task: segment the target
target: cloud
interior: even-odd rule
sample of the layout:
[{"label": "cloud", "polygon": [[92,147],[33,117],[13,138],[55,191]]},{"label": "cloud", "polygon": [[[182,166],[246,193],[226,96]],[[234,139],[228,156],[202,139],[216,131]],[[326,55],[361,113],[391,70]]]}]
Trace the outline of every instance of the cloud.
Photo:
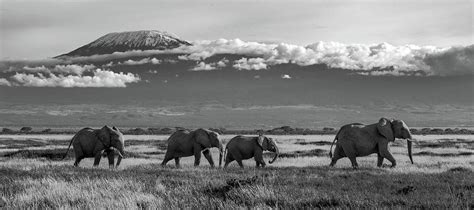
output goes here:
[{"label": "cloud", "polygon": [[[68,64],[94,62],[108,62],[115,59],[125,59],[131,57],[148,57],[161,54],[176,54],[179,60],[189,60],[201,62],[214,55],[223,54],[241,55],[242,59],[233,62],[232,67],[241,70],[254,70],[269,69],[272,65],[289,64],[304,66],[319,64],[324,64],[331,68],[350,70],[357,74],[370,75],[380,74],[395,75],[422,75],[429,76],[438,75],[442,76],[474,74],[473,61],[474,45],[455,47],[445,47],[406,45],[395,46],[388,43],[372,44],[346,44],[335,42],[319,42],[305,46],[282,43],[269,43],[247,42],[239,39],[219,39],[217,40],[208,40],[196,41],[190,46],[181,46],[177,48],[166,50],[153,50],[120,52],[104,55],[96,55],[84,57],[72,57],[60,59],[49,59],[45,61],[48,65],[57,64]],[[198,63],[194,70],[216,69],[225,67],[228,63],[219,61],[218,62],[205,64]],[[145,58],[137,61],[128,60],[126,65],[135,65],[149,63],[157,64],[158,59]],[[385,71],[370,72],[379,69],[394,69]]]},{"label": "cloud", "polygon": [[85,65],[81,66],[81,65],[72,64],[70,65],[56,65],[52,68],[45,67],[44,65],[34,67],[24,66],[23,69],[29,72],[35,72],[50,73],[69,74],[82,75],[84,71],[88,71],[93,69],[97,67],[91,64],[89,65]]},{"label": "cloud", "polygon": [[[373,44],[346,44],[335,42],[319,42],[305,46],[301,46],[283,43],[277,44],[266,44],[254,42],[247,42],[237,39],[230,40],[222,39],[212,41],[200,41],[194,42],[192,46],[184,46],[166,51],[169,53],[174,53],[187,54],[179,57],[182,59],[191,60],[202,60],[217,54],[234,54],[246,56],[234,63],[233,67],[237,69],[255,70],[268,68],[271,65],[285,64],[290,63],[302,66],[318,64],[324,64],[332,68],[336,68],[361,71],[371,71],[375,69],[393,68],[395,70],[399,71],[400,75],[415,75],[422,71],[424,75],[447,75],[474,74],[474,70],[471,65],[474,60],[472,53],[474,45],[463,47],[453,47],[443,48],[431,46],[423,46],[409,45],[395,46],[387,43]],[[393,71],[385,71],[391,75],[398,75]]]},{"label": "cloud", "polygon": [[453,47],[445,51],[440,52],[427,55],[423,60],[430,68],[435,75],[440,75],[444,76],[449,75],[459,75],[474,74],[474,45],[465,47]]},{"label": "cloud", "polygon": [[0,86],[11,86],[11,84],[8,80],[4,78],[0,78]]},{"label": "cloud", "polygon": [[194,71],[209,70],[214,70],[216,69],[215,64],[207,64],[203,62],[199,62],[195,67],[190,70]]},{"label": "cloud", "polygon": [[262,58],[248,58],[250,59],[244,58],[240,58],[242,59],[237,60],[233,66],[235,68],[239,70],[243,70],[241,69],[248,70],[256,70],[267,69],[267,64],[266,64],[264,59]]},{"label": "cloud", "polygon": [[221,59],[220,61],[218,61],[216,65],[218,66],[216,67],[222,68],[226,67],[227,63],[229,63],[229,60],[225,58]]},{"label": "cloud", "polygon": [[35,74],[17,73],[11,77],[10,83],[15,86],[38,87],[63,87],[67,88],[78,87],[126,87],[126,83],[132,83],[140,81],[139,77],[131,73],[124,74],[123,72],[117,73],[106,70],[97,69],[93,71],[93,76],[71,75],[66,76],[59,74],[60,75],[50,74],[47,76],[45,76],[41,73]]},{"label": "cloud", "polygon": [[132,60],[130,59],[122,63],[118,63],[120,64],[127,65],[141,65],[150,63],[153,64],[160,64],[161,62],[161,61],[155,58],[144,58],[140,60],[135,61],[137,60]]},{"label": "cloud", "polygon": [[293,77],[289,76],[291,75],[285,74],[280,76],[282,77],[280,78],[285,79],[290,79]]}]

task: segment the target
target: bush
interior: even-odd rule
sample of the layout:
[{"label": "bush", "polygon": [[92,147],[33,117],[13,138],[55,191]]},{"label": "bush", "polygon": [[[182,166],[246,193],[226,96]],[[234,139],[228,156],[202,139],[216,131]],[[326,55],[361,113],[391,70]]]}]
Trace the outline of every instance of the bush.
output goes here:
[{"label": "bush", "polygon": [[3,128],[2,131],[2,133],[13,133],[13,130],[12,130],[8,128]]},{"label": "bush", "polygon": [[32,131],[32,127],[22,127],[20,130],[20,132],[31,132]]},{"label": "bush", "polygon": [[50,133],[52,129],[48,128],[41,131],[43,133]]}]

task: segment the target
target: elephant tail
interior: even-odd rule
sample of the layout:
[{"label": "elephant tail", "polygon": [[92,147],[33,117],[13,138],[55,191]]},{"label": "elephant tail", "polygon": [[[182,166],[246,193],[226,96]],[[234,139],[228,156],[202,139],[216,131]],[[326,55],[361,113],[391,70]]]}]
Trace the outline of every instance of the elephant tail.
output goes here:
[{"label": "elephant tail", "polygon": [[337,134],[333,141],[331,145],[329,153],[329,157],[332,158],[332,148],[334,144],[337,140],[338,139],[337,136]]},{"label": "elephant tail", "polygon": [[63,161],[65,159],[68,153],[73,142],[77,135],[78,134],[74,135],[73,137],[70,141],[70,143],[67,150],[62,159]]},{"label": "elephant tail", "polygon": [[223,154],[224,158],[224,163],[228,162],[227,161],[227,152],[228,148],[226,147]]}]

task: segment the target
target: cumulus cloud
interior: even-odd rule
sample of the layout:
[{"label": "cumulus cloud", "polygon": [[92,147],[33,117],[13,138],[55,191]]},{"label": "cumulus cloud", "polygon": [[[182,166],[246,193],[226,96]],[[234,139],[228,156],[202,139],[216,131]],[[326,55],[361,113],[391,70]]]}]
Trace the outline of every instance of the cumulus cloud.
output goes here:
[{"label": "cumulus cloud", "polygon": [[445,51],[440,52],[427,55],[423,60],[432,70],[433,74],[446,76],[447,75],[459,75],[474,74],[474,45],[466,47],[453,47]]},{"label": "cumulus cloud", "polygon": [[241,69],[248,70],[256,70],[267,69],[267,65],[264,59],[262,58],[248,58],[250,59],[244,58],[240,58],[242,59],[237,60],[233,66],[235,68],[239,70],[243,70]]},{"label": "cumulus cloud", "polygon": [[205,63],[204,61],[198,62],[196,66],[191,69],[193,71],[210,70],[214,70],[219,68],[223,68],[226,67],[226,66],[229,61],[225,57],[217,62]]},{"label": "cumulus cloud", "polygon": [[209,70],[215,70],[216,68],[214,64],[207,64],[204,62],[199,62],[195,67],[190,70],[194,71]]},{"label": "cumulus cloud", "polygon": [[225,58],[222,59],[216,63],[217,67],[221,68],[226,67],[227,63],[229,63],[229,60]]},{"label": "cumulus cloud", "polygon": [[72,64],[70,65],[55,65],[54,67],[50,68],[46,67],[43,65],[34,67],[24,66],[23,69],[29,72],[35,72],[50,73],[69,74],[82,75],[84,71],[88,71],[93,69],[97,67],[91,64],[89,65],[85,65],[81,66],[81,65]]},{"label": "cumulus cloud", "polygon": [[153,64],[160,64],[161,62],[161,61],[155,58],[144,58],[140,60],[133,60],[129,59],[129,60],[122,62],[124,63],[120,63],[118,64],[129,65],[141,65],[150,63]]},{"label": "cumulus cloud", "polygon": [[16,86],[39,87],[64,87],[68,88],[77,87],[126,87],[126,83],[132,83],[137,82],[141,79],[139,77],[131,73],[124,74],[123,72],[117,73],[106,70],[97,69],[93,71],[93,76],[71,75],[66,76],[59,74],[60,75],[50,74],[46,76],[41,73],[35,74],[17,73],[11,77],[10,83]]},{"label": "cumulus cloud", "polygon": [[287,74],[285,74],[281,75],[281,78],[284,79],[291,79],[292,77],[291,76]]},{"label": "cumulus cloud", "polygon": [[11,86],[11,84],[8,80],[4,78],[0,78],[0,86]]},{"label": "cumulus cloud", "polygon": [[[217,54],[234,54],[243,55],[252,58],[243,58],[235,62],[233,67],[237,69],[255,70],[262,69],[266,69],[271,65],[292,63],[297,65],[304,66],[318,64],[324,64],[332,68],[337,68],[361,71],[371,71],[375,69],[392,68],[400,73],[400,75],[420,74],[419,71],[424,71],[423,75],[443,75],[474,74],[474,70],[471,65],[474,60],[472,53],[474,46],[443,48],[431,46],[423,46],[409,45],[395,46],[387,43],[373,44],[344,44],[336,42],[319,42],[305,46],[301,46],[283,43],[277,44],[266,44],[254,42],[247,42],[237,39],[230,40],[222,39],[212,41],[200,41],[194,42],[192,46],[184,46],[167,51],[170,53],[181,53],[180,59],[193,60],[202,60]],[[396,71],[385,71],[393,75],[397,74]]]},{"label": "cumulus cloud", "polygon": [[[335,42],[319,42],[305,46],[294,45],[285,43],[271,44],[243,41],[239,39],[220,39],[216,40],[194,41],[191,46],[181,46],[177,48],[166,50],[153,50],[120,52],[104,55],[96,55],[84,57],[73,57],[61,59],[47,59],[48,64],[68,64],[104,61],[108,62],[115,59],[124,59],[130,57],[149,57],[160,54],[177,54],[179,60],[189,60],[201,62],[214,55],[223,54],[242,55],[242,59],[235,61],[231,64],[234,68],[241,70],[255,70],[268,69],[271,65],[286,64],[293,64],[303,66],[318,64],[324,64],[331,68],[336,68],[352,70],[357,74],[374,75],[379,74],[402,75],[457,75],[474,74],[473,64],[474,60],[474,45],[461,47],[448,47],[444,48],[431,46],[404,45],[396,46],[387,43],[373,44],[346,44]],[[205,70],[222,68],[228,65],[225,61],[213,63],[198,63],[194,70],[200,69]],[[127,65],[150,63],[157,64],[159,59],[145,58],[137,61],[132,60],[126,61]],[[371,73],[375,69],[392,69],[394,70],[378,71]],[[168,62],[164,60],[160,62]]]}]

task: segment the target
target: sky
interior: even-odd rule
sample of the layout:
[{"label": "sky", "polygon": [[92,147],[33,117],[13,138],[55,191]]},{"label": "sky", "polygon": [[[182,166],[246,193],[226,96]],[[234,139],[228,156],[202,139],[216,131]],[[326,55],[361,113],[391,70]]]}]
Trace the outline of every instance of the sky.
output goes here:
[{"label": "sky", "polygon": [[433,0],[409,1],[383,0],[379,1],[357,0],[353,1],[301,0],[292,1],[272,0],[231,0],[227,1],[207,0],[198,1],[170,0],[141,0],[137,1],[111,0],[0,0],[0,59],[42,59],[68,52],[90,42],[107,33],[114,32],[140,30],[162,30],[175,34],[183,39],[191,41],[199,40],[234,39],[267,43],[287,43],[305,46],[320,41],[333,41],[348,44],[364,44],[389,43],[396,46],[410,44],[422,46],[429,45],[438,47],[465,46],[474,44],[473,0]]}]

